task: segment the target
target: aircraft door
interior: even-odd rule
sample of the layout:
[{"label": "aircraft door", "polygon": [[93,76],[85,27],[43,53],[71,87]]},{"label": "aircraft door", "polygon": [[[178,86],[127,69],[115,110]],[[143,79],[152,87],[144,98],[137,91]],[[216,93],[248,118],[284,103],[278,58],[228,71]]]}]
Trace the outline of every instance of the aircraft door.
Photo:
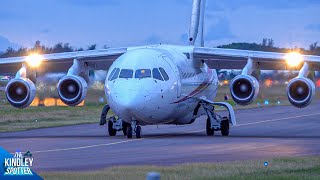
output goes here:
[{"label": "aircraft door", "polygon": [[176,88],[176,96],[178,99],[181,95],[181,87],[180,74],[178,68],[167,56],[163,55],[162,57],[163,59],[166,63],[166,68],[164,68],[172,71],[168,72],[169,74],[169,78],[170,84],[173,84],[174,88],[175,90]]}]

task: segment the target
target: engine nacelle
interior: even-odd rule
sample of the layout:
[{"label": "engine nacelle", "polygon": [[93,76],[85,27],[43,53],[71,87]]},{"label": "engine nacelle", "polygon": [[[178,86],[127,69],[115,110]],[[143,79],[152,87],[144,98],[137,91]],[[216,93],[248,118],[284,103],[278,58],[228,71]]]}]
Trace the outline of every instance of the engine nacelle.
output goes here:
[{"label": "engine nacelle", "polygon": [[36,95],[36,89],[35,85],[30,79],[22,78],[15,78],[8,82],[8,83],[5,90],[6,94],[6,97],[9,103],[13,106],[17,108],[25,108],[29,106],[32,102],[34,99]]},{"label": "engine nacelle", "polygon": [[247,105],[251,103],[257,98],[259,91],[259,83],[255,77],[248,75],[238,75],[232,80],[230,88],[231,95],[233,99],[237,104],[242,105]]},{"label": "engine nacelle", "polygon": [[288,83],[287,88],[287,94],[289,102],[294,106],[299,108],[303,108],[307,106],[311,103],[313,98],[315,94],[315,85],[310,79],[303,77],[298,77],[293,79]]},{"label": "engine nacelle", "polygon": [[70,106],[76,106],[82,102],[85,99],[87,91],[87,83],[82,77],[73,75],[70,75],[66,76],[61,79],[60,80],[57,86],[59,96],[62,101],[66,104]]}]

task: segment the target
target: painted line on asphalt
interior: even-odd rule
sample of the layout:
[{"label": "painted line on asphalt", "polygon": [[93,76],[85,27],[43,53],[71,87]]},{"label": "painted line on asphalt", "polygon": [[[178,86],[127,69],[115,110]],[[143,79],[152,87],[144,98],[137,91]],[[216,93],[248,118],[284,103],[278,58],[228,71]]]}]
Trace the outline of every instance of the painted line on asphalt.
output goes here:
[{"label": "painted line on asphalt", "polygon": [[274,122],[284,120],[295,119],[300,118],[313,116],[318,115],[320,115],[320,113],[314,113],[316,114],[303,115],[291,117],[282,118],[267,120],[255,122],[242,124],[237,125],[234,127],[245,126],[258,124],[270,122]]},{"label": "painted line on asphalt", "polygon": [[143,140],[141,139],[131,139],[133,140],[128,140],[116,142],[104,144],[100,144],[87,146],[83,146],[70,148],[56,149],[49,150],[37,151],[32,151],[32,153],[39,153],[54,152],[63,151],[76,150],[85,149],[104,146],[109,146],[119,144],[127,143],[129,142]]},{"label": "painted line on asphalt", "polygon": [[[128,140],[115,142],[111,143],[104,144],[100,144],[87,146],[74,147],[68,148],[56,149],[48,150],[36,151],[32,151],[32,153],[42,153],[55,152],[64,151],[77,150],[93,148],[95,147],[108,146],[120,144],[128,143],[130,142],[144,140],[142,139],[131,139],[133,140]],[[182,133],[185,134],[190,134],[198,132],[199,131],[189,131],[191,132]],[[15,153],[10,153],[13,154]]]}]

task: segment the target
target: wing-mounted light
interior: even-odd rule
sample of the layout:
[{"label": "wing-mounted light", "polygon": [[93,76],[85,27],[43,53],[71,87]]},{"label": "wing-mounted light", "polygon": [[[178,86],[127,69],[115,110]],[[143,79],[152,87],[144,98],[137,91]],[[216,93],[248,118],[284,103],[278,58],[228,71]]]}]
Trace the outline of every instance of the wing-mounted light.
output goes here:
[{"label": "wing-mounted light", "polygon": [[37,72],[41,65],[43,61],[44,57],[42,55],[38,54],[30,54],[30,55],[26,57],[25,62],[26,60],[27,70],[27,75],[28,79],[29,79],[34,83],[36,83],[37,73]]},{"label": "wing-mounted light", "polygon": [[30,67],[35,68],[39,67],[41,64],[43,60],[43,56],[39,54],[32,54],[26,57],[26,61]]},{"label": "wing-mounted light", "polygon": [[59,82],[57,86],[58,92],[58,94],[61,100],[66,104],[70,106],[76,106],[82,102],[85,99],[87,91],[87,86],[88,88],[87,81],[84,79],[88,79],[89,75],[89,72],[87,64],[76,59],[73,62],[73,64],[69,70],[68,69],[68,74],[59,80]]},{"label": "wing-mounted light", "polygon": [[296,52],[289,52],[291,53],[287,53],[284,58],[285,59],[288,66],[292,68],[297,67],[303,62],[303,57],[300,53]]}]

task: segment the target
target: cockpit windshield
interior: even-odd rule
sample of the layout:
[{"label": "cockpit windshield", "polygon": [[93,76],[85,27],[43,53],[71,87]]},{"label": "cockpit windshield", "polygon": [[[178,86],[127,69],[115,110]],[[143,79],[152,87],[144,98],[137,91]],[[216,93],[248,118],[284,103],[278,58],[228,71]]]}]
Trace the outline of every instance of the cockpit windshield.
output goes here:
[{"label": "cockpit windshield", "polygon": [[110,74],[108,80],[110,81],[112,77],[116,70],[116,68],[114,68]]},{"label": "cockpit windshield", "polygon": [[[169,76],[168,75],[164,69],[160,67],[161,68],[153,68],[152,71],[149,69],[139,69],[135,71],[134,79],[135,78],[139,79],[146,78],[151,78],[162,81],[165,81],[169,80]],[[130,69],[126,69],[114,68],[110,74],[108,78],[109,81],[113,81],[117,79],[118,78],[129,79],[133,78],[134,70]]]},{"label": "cockpit windshield", "polygon": [[[110,77],[112,77],[108,80],[112,81],[118,78],[119,75],[120,69],[118,68],[115,69],[115,72],[113,71],[111,72]],[[114,72],[114,73],[113,72]],[[113,74],[112,73],[113,73]]]},{"label": "cockpit windshield", "polygon": [[149,69],[140,69],[136,70],[135,74],[135,78],[140,78],[138,79],[145,78],[151,78],[151,70]]},{"label": "cockpit windshield", "polygon": [[162,76],[161,76],[160,72],[158,68],[155,68],[152,70],[153,78],[159,80],[164,81]]},{"label": "cockpit windshield", "polygon": [[159,69],[165,81],[169,80],[169,76],[168,75],[164,69],[160,67]]},{"label": "cockpit windshield", "polygon": [[133,70],[129,69],[122,69],[120,73],[119,78],[126,78],[126,79],[134,77],[133,76]]}]

